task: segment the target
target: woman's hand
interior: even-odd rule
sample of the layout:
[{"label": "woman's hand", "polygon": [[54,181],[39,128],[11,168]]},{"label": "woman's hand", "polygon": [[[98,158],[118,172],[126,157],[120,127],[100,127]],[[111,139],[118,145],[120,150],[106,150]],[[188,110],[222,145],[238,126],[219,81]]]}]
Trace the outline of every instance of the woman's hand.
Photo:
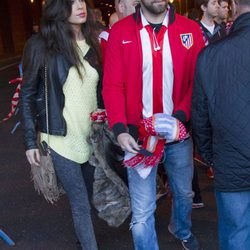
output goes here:
[{"label": "woman's hand", "polygon": [[40,154],[39,149],[31,149],[26,151],[26,155],[27,159],[30,164],[30,165],[34,165],[39,166],[40,162]]}]

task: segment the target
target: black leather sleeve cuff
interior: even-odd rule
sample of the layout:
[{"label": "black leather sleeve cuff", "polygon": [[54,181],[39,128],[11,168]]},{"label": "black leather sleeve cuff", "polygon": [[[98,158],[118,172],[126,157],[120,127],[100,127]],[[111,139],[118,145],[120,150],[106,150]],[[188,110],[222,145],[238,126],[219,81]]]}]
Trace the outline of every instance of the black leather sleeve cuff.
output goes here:
[{"label": "black leather sleeve cuff", "polygon": [[124,124],[122,123],[116,123],[113,127],[112,129],[116,139],[117,139],[118,135],[122,133],[126,133],[127,131],[127,130]]}]

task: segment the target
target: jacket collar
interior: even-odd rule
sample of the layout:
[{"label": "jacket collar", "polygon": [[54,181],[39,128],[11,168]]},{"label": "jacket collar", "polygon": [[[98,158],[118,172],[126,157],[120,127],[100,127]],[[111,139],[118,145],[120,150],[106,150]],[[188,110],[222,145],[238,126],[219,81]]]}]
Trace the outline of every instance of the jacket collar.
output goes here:
[{"label": "jacket collar", "polygon": [[214,26],[215,25],[213,34],[210,33],[210,32],[204,25],[201,21],[200,19],[198,22],[207,35],[209,35],[209,37],[211,37],[217,33],[218,31],[222,29],[222,26],[216,22],[214,22]]},{"label": "jacket collar", "polygon": [[238,30],[243,28],[250,29],[250,12],[246,12],[248,13],[245,13],[241,15],[237,18],[233,24],[231,31],[232,32],[238,31]]}]

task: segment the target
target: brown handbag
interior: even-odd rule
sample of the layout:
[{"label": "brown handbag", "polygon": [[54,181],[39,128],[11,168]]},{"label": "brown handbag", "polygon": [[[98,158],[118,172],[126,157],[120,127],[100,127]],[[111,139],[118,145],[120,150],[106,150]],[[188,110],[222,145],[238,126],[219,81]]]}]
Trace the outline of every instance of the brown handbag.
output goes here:
[{"label": "brown handbag", "polygon": [[[39,147],[40,155],[40,166],[31,165],[31,177],[34,183],[34,187],[36,191],[40,194],[42,193],[44,197],[49,203],[53,204],[58,201],[61,195],[65,193],[61,183],[58,181],[53,164],[50,153],[49,140],[49,131],[48,108],[48,83],[47,70],[47,66],[45,65],[45,97],[46,119],[46,123],[48,139],[48,146],[41,142],[38,143]],[[37,136],[40,138],[40,135]]]}]

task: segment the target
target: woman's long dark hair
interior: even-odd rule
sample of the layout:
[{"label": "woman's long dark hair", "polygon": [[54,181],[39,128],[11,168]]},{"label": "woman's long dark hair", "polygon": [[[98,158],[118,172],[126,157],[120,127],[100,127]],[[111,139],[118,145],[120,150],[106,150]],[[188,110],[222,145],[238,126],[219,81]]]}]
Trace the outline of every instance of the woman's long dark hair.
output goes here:
[{"label": "woman's long dark hair", "polygon": [[[72,0],[47,0],[43,8],[43,11],[41,27],[41,35],[45,43],[46,52],[46,56],[45,60],[48,60],[56,54],[58,53],[64,56],[72,65],[76,67],[79,74],[81,75],[79,68],[82,65],[78,51],[78,48],[74,36],[73,30],[68,20],[71,14],[72,10]],[[101,64],[101,57],[100,48],[98,40],[98,35],[95,29],[95,24],[91,9],[90,8],[87,1],[86,2],[87,10],[87,18],[86,22],[82,26],[82,31],[85,39],[87,43],[90,47],[94,49],[97,58],[95,59]]]}]

